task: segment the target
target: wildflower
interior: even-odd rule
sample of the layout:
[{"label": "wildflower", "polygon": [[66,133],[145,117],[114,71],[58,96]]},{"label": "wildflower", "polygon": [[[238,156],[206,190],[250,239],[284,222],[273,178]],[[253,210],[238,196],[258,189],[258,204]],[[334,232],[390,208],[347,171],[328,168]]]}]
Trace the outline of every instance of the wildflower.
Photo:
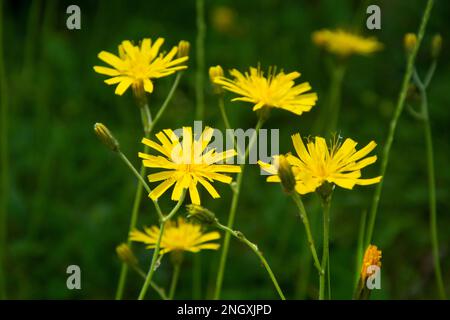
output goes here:
[{"label": "wildflower", "polygon": [[[297,183],[296,179],[296,175],[295,175],[292,167],[287,159],[287,157],[283,155],[279,155],[274,157],[274,165],[267,164],[261,161],[258,161],[258,164],[266,171],[272,174],[272,176],[268,177],[266,181],[273,182],[280,182],[282,185],[285,192],[290,193],[294,191]],[[298,171],[297,174],[298,177]]]},{"label": "wildflower", "polygon": [[219,65],[216,66],[211,66],[209,69],[209,74],[210,80],[213,85],[214,92],[218,94],[223,92],[221,91],[223,91],[220,85],[215,84],[215,79],[218,78],[223,77],[224,75],[224,73],[222,67]]},{"label": "wildflower", "polygon": [[436,59],[439,55],[441,51],[442,45],[442,36],[439,34],[437,34],[433,36],[431,46],[431,54],[433,59]]},{"label": "wildflower", "polygon": [[138,261],[128,244],[124,243],[122,243],[116,247],[116,252],[120,260],[130,266],[136,266],[138,265]]},{"label": "wildflower", "polygon": [[178,52],[177,57],[179,58],[188,57],[190,48],[190,44],[188,41],[182,40],[181,40],[178,45]]},{"label": "wildflower", "polygon": [[153,44],[151,39],[146,38],[141,41],[140,46],[133,45],[130,41],[126,40],[121,43],[118,48],[119,56],[113,54],[102,50],[98,55],[100,59],[113,67],[94,66],[94,70],[98,73],[113,77],[104,81],[109,85],[118,84],[115,91],[116,95],[122,95],[130,86],[137,91],[144,90],[149,93],[153,93],[153,84],[152,79],[164,77],[187,68],[183,63],[188,60],[188,56],[179,57],[174,59],[178,50],[177,46],[173,47],[167,55],[161,53],[158,55],[160,48],[164,42],[164,38],[158,38]]},{"label": "wildflower", "polygon": [[415,46],[417,41],[417,36],[413,33],[406,33],[404,37],[404,47],[406,51],[407,52],[411,52]]},{"label": "wildflower", "polygon": [[236,21],[236,13],[230,8],[226,6],[219,6],[213,9],[212,14],[211,20],[213,28],[222,33],[228,33],[233,31],[236,24],[235,19]]},{"label": "wildflower", "polygon": [[109,130],[104,124],[100,123],[95,123],[94,128],[95,133],[102,143],[108,147],[110,149],[115,152],[119,150],[119,144],[117,140],[114,137]]},{"label": "wildflower", "polygon": [[[293,144],[298,157],[291,154],[287,154],[287,159],[291,166],[296,180],[295,190],[301,194],[313,192],[318,188],[327,182],[348,189],[352,189],[356,185],[368,185],[377,183],[381,180],[381,176],[369,179],[360,179],[361,175],[361,169],[375,162],[378,157],[374,156],[363,158],[375,148],[376,143],[372,141],[366,146],[358,151],[356,151],[356,142],[348,138],[340,145],[336,140],[329,148],[324,138],[316,136],[314,141],[309,141],[306,148],[299,134],[292,135]],[[267,182],[280,182],[279,173],[273,165],[260,162],[260,166],[272,176],[267,178]]]},{"label": "wildflower", "polygon": [[212,224],[216,222],[217,222],[217,220],[215,214],[209,210],[201,206],[193,204],[191,204],[186,206],[188,213],[188,219],[192,219],[202,224]]},{"label": "wildflower", "polygon": [[145,167],[168,169],[166,170],[148,175],[149,182],[163,181],[148,195],[154,200],[158,199],[165,191],[175,184],[172,194],[172,200],[178,201],[184,189],[188,188],[192,203],[200,205],[200,199],[196,184],[200,183],[210,194],[214,198],[219,198],[220,196],[210,182],[216,180],[224,183],[231,184],[232,178],[222,173],[235,173],[240,172],[240,166],[234,165],[216,164],[222,161],[235,156],[238,153],[233,149],[222,152],[216,152],[215,148],[207,149],[213,133],[213,129],[208,127],[203,132],[198,140],[193,140],[192,127],[183,127],[182,142],[172,130],[168,129],[159,132],[156,136],[161,144],[145,138],[141,142],[162,154],[162,156],[154,156],[143,153],[139,153],[139,157],[143,159],[143,163]]},{"label": "wildflower", "polygon": [[300,77],[300,72],[293,72],[286,74],[282,71],[277,73],[275,68],[269,68],[267,78],[260,68],[250,67],[249,72],[242,73],[235,69],[231,70],[230,75],[235,79],[229,79],[225,77],[219,77],[215,78],[214,83],[220,85],[225,89],[239,95],[240,96],[231,100],[234,101],[243,101],[253,103],[253,112],[263,108],[278,108],[286,110],[298,115],[300,115],[304,112],[310,111],[317,101],[317,95],[315,92],[307,93],[312,88],[307,81],[297,85],[296,86],[294,80]]},{"label": "wildflower", "polygon": [[364,281],[367,277],[371,275],[372,274],[367,272],[369,267],[374,265],[375,266],[381,267],[382,250],[378,250],[377,246],[373,245],[369,245],[365,252],[363,259],[363,261],[361,271],[361,279]]},{"label": "wildflower", "polygon": [[[215,240],[220,239],[220,234],[216,231],[206,233],[202,232],[202,227],[198,224],[193,224],[185,221],[183,218],[179,217],[177,221],[168,221],[165,227],[160,246],[160,255],[173,251],[187,251],[195,253],[205,249],[216,250],[221,246],[217,243],[209,242]],[[144,227],[144,232],[134,230],[130,232],[130,240],[146,244],[148,249],[154,249],[159,235],[160,229],[155,226],[151,227]]]},{"label": "wildflower", "polygon": [[367,38],[351,33],[339,29],[335,31],[324,29],[313,32],[312,39],[317,46],[324,47],[328,51],[342,57],[346,57],[354,54],[367,55],[373,53],[382,49],[383,45],[374,38],[372,37]]}]

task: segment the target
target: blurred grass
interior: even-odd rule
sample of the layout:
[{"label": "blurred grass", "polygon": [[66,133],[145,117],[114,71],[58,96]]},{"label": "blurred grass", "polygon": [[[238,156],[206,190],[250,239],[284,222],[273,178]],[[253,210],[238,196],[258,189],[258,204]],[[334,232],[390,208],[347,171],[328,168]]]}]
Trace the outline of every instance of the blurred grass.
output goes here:
[{"label": "blurred grass", "polygon": [[[82,14],[82,30],[67,31],[65,10],[72,2],[51,0],[31,1],[2,0],[4,8],[4,52],[10,111],[8,123],[9,149],[9,185],[6,281],[9,298],[75,298],[80,299],[113,298],[120,269],[114,247],[125,239],[136,182],[125,167],[96,140],[91,126],[99,120],[107,124],[121,142],[124,152],[138,165],[137,152],[140,148],[141,127],[139,114],[129,93],[119,98],[91,68],[100,61],[95,57],[100,50],[115,52],[120,40],[162,36],[166,38],[166,49],[184,38],[194,44],[196,35],[195,2],[178,0],[165,4],[154,1],[78,1]],[[311,44],[310,33],[322,27],[351,27],[363,7],[360,1],[285,1],[269,0],[255,1],[219,0],[206,3],[207,27],[205,54],[206,66],[220,64],[226,68],[245,69],[260,62],[265,67],[275,64],[289,71],[298,69],[319,95],[317,109],[323,106],[329,83],[324,61],[327,57]],[[372,295],[377,299],[436,298],[428,224],[427,181],[423,139],[419,124],[405,112],[401,117],[390,160],[373,239],[383,251],[382,290]],[[354,138],[363,145],[373,139],[378,142],[377,154],[383,145],[404,71],[403,34],[417,30],[422,8],[420,1],[375,1],[382,9],[382,30],[369,32],[385,43],[385,49],[372,57],[354,57],[349,65],[343,87],[339,134]],[[307,250],[305,234],[294,205],[280,190],[279,186],[265,183],[257,167],[248,167],[235,225],[264,251],[288,298],[311,298],[317,295],[318,280]],[[448,193],[450,180],[448,140],[450,66],[447,39],[449,3],[441,1],[436,4],[418,61],[419,70],[424,70],[430,62],[428,47],[434,32],[444,33],[444,47],[435,77],[429,91],[430,114],[435,142],[437,177],[438,216],[444,284],[450,281]],[[365,187],[350,191],[336,189],[331,212],[331,252],[333,298],[350,298],[353,288],[356,247],[361,213],[369,207],[374,187]],[[238,242],[232,241],[222,294],[223,298],[276,298],[272,286],[256,257]],[[195,106],[195,48],[192,48],[190,66],[182,80],[167,113],[157,129],[193,124]],[[305,135],[310,134],[319,110],[297,117],[283,111],[274,111],[265,128],[280,128],[280,152],[291,150],[290,135],[299,131]],[[229,94],[225,105],[234,127],[248,128],[255,125],[256,118],[248,105],[229,102]],[[202,296],[212,292],[219,254],[205,251],[202,255]],[[214,201],[205,195],[203,203],[225,221],[231,194],[229,186],[218,186],[222,199]],[[178,298],[192,298],[193,255],[186,258],[177,293]],[[206,83],[205,123],[223,129],[215,98]],[[78,264],[82,271],[82,291],[66,290],[66,266]],[[304,201],[320,242],[321,211],[316,196],[309,195]],[[150,101],[153,111],[161,105],[173,81],[167,78],[158,80]],[[156,223],[151,202],[143,200],[138,225]],[[169,261],[165,260],[155,277],[159,284],[169,285],[171,272]],[[139,276],[131,274],[125,295],[135,299],[141,284]],[[147,269],[151,255],[140,246],[134,246],[142,264]],[[367,176],[376,175],[378,165],[366,171]],[[161,201],[164,208],[174,205],[168,201]]]}]

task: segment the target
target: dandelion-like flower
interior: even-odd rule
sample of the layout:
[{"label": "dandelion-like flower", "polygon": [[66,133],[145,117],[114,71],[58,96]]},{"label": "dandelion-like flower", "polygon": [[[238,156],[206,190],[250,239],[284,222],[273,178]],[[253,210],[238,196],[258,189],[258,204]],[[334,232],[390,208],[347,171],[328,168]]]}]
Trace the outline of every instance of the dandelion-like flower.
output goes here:
[{"label": "dandelion-like flower", "polygon": [[377,246],[373,245],[369,245],[365,252],[362,265],[361,272],[361,279],[364,281],[367,277],[371,275],[372,274],[367,272],[369,267],[374,265],[375,266],[381,267],[382,250],[378,250]]},{"label": "dandelion-like flower", "polygon": [[151,39],[146,38],[141,41],[140,46],[133,45],[130,41],[126,40],[121,43],[118,48],[119,56],[113,54],[102,50],[98,55],[99,59],[113,67],[94,66],[94,70],[98,73],[113,77],[104,81],[109,85],[118,84],[114,93],[121,96],[131,85],[134,90],[142,89],[151,94],[153,91],[153,84],[152,79],[164,77],[187,68],[183,63],[188,60],[188,56],[175,58],[179,48],[175,46],[165,55],[162,53],[158,53],[161,47],[164,42],[164,38],[158,38],[153,44]]},{"label": "dandelion-like flower", "polygon": [[326,29],[313,32],[312,38],[314,43],[332,53],[344,57],[354,54],[366,55],[371,54],[382,49],[384,46],[373,37],[364,37],[339,29],[334,31]]},{"label": "dandelion-like flower", "polygon": [[[160,246],[160,254],[162,255],[171,251],[186,251],[195,253],[205,249],[216,250],[221,246],[217,243],[209,242],[220,238],[220,234],[216,231],[205,233],[202,230],[201,225],[189,223],[179,216],[178,221],[168,221],[165,227]],[[144,232],[137,230],[130,231],[130,240],[146,244],[148,249],[154,249],[156,245],[160,230],[157,226],[153,226],[149,227],[144,227]]]},{"label": "dandelion-like flower", "polygon": [[[299,134],[292,135],[293,144],[298,157],[288,153],[286,158],[290,164],[296,180],[296,185],[295,189],[298,193],[303,194],[313,192],[319,187],[326,182],[332,183],[346,189],[352,189],[356,185],[368,185],[377,183],[381,181],[381,176],[368,179],[361,179],[361,169],[377,161],[377,156],[365,157],[376,147],[376,143],[372,141],[362,149],[356,150],[356,142],[348,138],[341,144],[335,140],[329,148],[324,138],[320,137],[316,137],[308,142],[306,148]],[[274,164],[269,164],[259,161],[260,167],[272,175],[267,178],[267,182],[280,182],[277,159],[275,159]]]},{"label": "dandelion-like flower", "polygon": [[232,99],[232,101],[243,101],[253,103],[253,112],[265,107],[270,108],[278,108],[286,110],[298,115],[300,115],[304,112],[310,111],[317,101],[317,94],[313,92],[307,92],[311,90],[310,84],[306,82],[296,85],[294,80],[300,77],[300,72],[292,72],[287,74],[282,71],[277,73],[275,68],[270,68],[267,77],[260,68],[250,67],[249,72],[242,73],[235,69],[231,69],[230,74],[234,79],[223,77],[217,77],[213,80],[216,84],[220,85],[226,90],[236,93],[239,97]]},{"label": "dandelion-like flower", "polygon": [[154,182],[163,181],[148,195],[154,200],[158,199],[161,195],[173,185],[175,185],[172,194],[172,200],[178,201],[180,198],[184,189],[189,189],[190,198],[193,204],[200,204],[200,197],[197,188],[198,183],[202,185],[210,194],[214,198],[221,197],[211,183],[215,180],[225,183],[230,184],[233,179],[229,176],[222,173],[239,173],[241,168],[237,165],[217,164],[237,155],[237,152],[233,149],[222,152],[216,152],[215,148],[207,148],[212,137],[213,129],[208,127],[203,131],[198,140],[194,140],[191,127],[183,127],[182,141],[172,130],[168,129],[159,132],[156,136],[160,143],[144,138],[141,142],[163,155],[156,156],[143,153],[139,153],[139,157],[143,159],[144,166],[151,168],[160,168],[166,170],[148,175],[149,182]]}]

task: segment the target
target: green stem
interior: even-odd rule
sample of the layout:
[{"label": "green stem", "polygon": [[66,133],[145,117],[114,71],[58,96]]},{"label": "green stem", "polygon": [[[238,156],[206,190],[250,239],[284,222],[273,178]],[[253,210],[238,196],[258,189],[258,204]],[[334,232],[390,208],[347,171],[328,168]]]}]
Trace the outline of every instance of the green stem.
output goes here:
[{"label": "green stem", "polygon": [[366,233],[365,248],[371,243],[376,219],[377,212],[384,180],[389,159],[390,151],[393,143],[398,121],[403,110],[406,97],[410,81],[413,71],[414,62],[419,48],[425,33],[426,27],[434,1],[432,0],[428,0],[422,19],[419,30],[416,44],[412,50],[408,57],[405,75],[404,76],[401,90],[398,99],[394,114],[391,120],[387,140],[384,147],[382,156],[380,174],[384,178],[377,185],[375,191],[369,216],[368,228]]},{"label": "green stem", "polygon": [[168,300],[173,300],[179,277],[180,272],[181,268],[181,263],[177,263],[174,265],[174,269],[172,277],[170,289],[168,298],[170,299]]},{"label": "green stem", "polygon": [[440,299],[445,300],[446,296],[445,288],[443,282],[441,267],[440,262],[437,223],[436,194],[435,172],[434,163],[434,156],[432,135],[430,118],[429,117],[428,98],[426,89],[430,82],[436,68],[436,60],[431,65],[424,83],[422,83],[416,71],[414,74],[414,80],[421,94],[421,112],[424,128],[424,135],[426,147],[426,153],[428,176],[428,183],[430,219],[430,231],[434,264],[436,282],[438,289]]},{"label": "green stem", "polygon": [[341,61],[337,66],[334,67],[332,73],[331,78],[331,82],[329,96],[329,106],[328,110],[330,110],[330,116],[331,116],[329,124],[328,133],[335,133],[338,124],[341,102],[342,85],[346,69],[346,65]]},{"label": "green stem", "polygon": [[3,43],[3,32],[4,28],[3,13],[3,5],[4,1],[0,1],[0,6],[0,299],[6,299],[6,279],[5,275],[6,261],[6,249],[7,227],[7,215],[9,195],[9,178],[8,137],[8,116],[8,93],[4,68]]},{"label": "green stem", "polygon": [[154,273],[157,260],[158,260],[161,242],[163,235],[165,226],[167,222],[174,216],[181,206],[185,198],[186,190],[184,190],[177,204],[167,216],[163,216],[160,219],[160,229],[158,237],[153,254],[151,264],[144,283],[139,295],[138,300],[143,300],[150,284]]},{"label": "green stem", "polygon": [[[166,294],[165,295],[165,290],[161,287],[157,285],[154,281],[151,281],[150,285],[158,294],[163,300],[169,300]],[[144,280],[146,279],[146,275],[144,271],[138,266],[134,266],[133,268],[140,277]]]},{"label": "green stem", "polygon": [[286,300],[286,299],[282,291],[270,266],[265,258],[259,249],[257,245],[249,241],[241,231],[235,231],[228,227],[221,224],[216,220],[216,226],[220,229],[226,232],[226,235],[232,236],[236,238],[247,245],[258,257],[265,268],[268,274],[274,285],[279,296],[282,300]]},{"label": "green stem", "polygon": [[206,29],[205,16],[204,0],[196,0],[196,23],[197,27],[196,48],[196,60],[197,64],[196,75],[196,119],[203,119],[204,113],[204,84],[205,62],[205,52],[204,50]]},{"label": "green stem", "polygon": [[[322,262],[321,267],[323,271],[329,264],[329,227],[330,219],[329,214],[331,201],[324,201],[323,204],[323,245]],[[320,273],[320,277],[319,300],[324,300],[325,296],[325,273]],[[328,282],[329,280],[329,273],[328,275]]]},{"label": "green stem", "polygon": [[230,129],[231,128],[229,120],[225,110],[223,94],[220,94],[218,100],[219,107],[224,124],[226,129]]},{"label": "green stem", "polygon": [[357,243],[357,248],[355,260],[355,269],[354,290],[356,290],[357,289],[358,283],[360,277],[360,273],[361,267],[364,251],[364,233],[366,226],[367,214],[367,210],[364,210],[362,213],[359,229]]},{"label": "green stem", "polygon": [[[119,150],[118,152],[119,156],[129,168],[148,193],[151,193],[151,189],[144,179],[131,163],[127,157]],[[152,200],[155,206],[159,219],[163,219],[165,217],[164,216],[157,200]]]},{"label": "green stem", "polygon": [[193,281],[192,290],[192,296],[194,300],[200,300],[202,296],[202,264],[201,255],[194,255],[193,260],[192,277]]},{"label": "green stem", "polygon": [[320,264],[315,246],[313,237],[312,235],[308,217],[303,203],[300,196],[294,191],[292,195],[292,197],[297,206],[299,210],[299,215],[305,227],[307,237],[309,246],[314,262],[314,264],[320,276],[324,271]]},{"label": "green stem", "polygon": [[178,72],[170,90],[165,100],[160,108],[157,113],[155,117],[151,123],[149,130],[149,134],[153,132],[154,128],[161,118],[168,106],[179,84],[181,78],[183,74],[183,72]]},{"label": "green stem", "polygon": [[[220,299],[220,296],[223,282],[223,278],[229,249],[230,237],[230,233],[226,233],[225,236],[220,259],[218,272],[216,280],[216,286],[214,295],[214,299],[216,300]],[[231,204],[227,225],[228,228],[233,228],[237,207],[242,183],[245,166],[243,163],[241,166],[241,172],[237,175],[235,188],[232,190],[234,191]],[[244,162],[246,161],[248,155],[250,150],[253,146],[256,140],[259,130],[262,126],[264,122],[263,118],[259,118],[258,122],[255,128],[255,132],[250,139],[249,143],[245,151]]]}]

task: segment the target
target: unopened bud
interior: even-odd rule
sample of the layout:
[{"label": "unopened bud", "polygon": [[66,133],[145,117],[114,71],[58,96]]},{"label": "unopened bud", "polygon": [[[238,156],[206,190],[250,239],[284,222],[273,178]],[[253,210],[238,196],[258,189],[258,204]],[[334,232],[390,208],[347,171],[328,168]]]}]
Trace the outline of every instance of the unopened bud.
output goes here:
[{"label": "unopened bud", "polygon": [[280,155],[278,158],[278,175],[281,181],[281,183],[285,191],[285,192],[290,193],[294,191],[295,189],[296,184],[296,180],[294,175],[290,164],[287,159],[284,155]]},{"label": "unopened bud", "polygon": [[114,137],[106,126],[101,123],[97,123],[94,125],[94,129],[95,133],[102,143],[107,146],[111,151],[117,152],[119,149],[119,144],[117,140]]},{"label": "unopened bud", "polygon": [[219,65],[215,66],[211,66],[209,69],[209,74],[210,80],[213,86],[214,93],[218,94],[222,92],[222,87],[219,85],[215,83],[216,78],[222,77],[224,76],[224,72],[221,66]]},{"label": "unopened bud", "polygon": [[406,33],[404,37],[404,47],[407,53],[411,53],[414,48],[416,44],[417,40],[417,38],[415,34],[413,33]]},{"label": "unopened bud", "polygon": [[131,249],[128,244],[124,243],[122,243],[116,247],[116,252],[120,260],[124,263],[132,267],[138,265],[138,261],[131,250]]},{"label": "unopened bud", "polygon": [[190,43],[188,41],[182,40],[181,40],[178,45],[178,52],[177,57],[180,58],[184,57],[189,56],[190,47]]},{"label": "unopened bud", "polygon": [[216,222],[216,218],[214,213],[207,209],[199,205],[191,204],[186,206],[188,213],[188,219],[192,219],[202,224],[212,224]]},{"label": "unopened bud", "polygon": [[442,36],[439,34],[437,34],[433,36],[431,46],[431,54],[433,59],[436,59],[440,54],[442,46]]}]

